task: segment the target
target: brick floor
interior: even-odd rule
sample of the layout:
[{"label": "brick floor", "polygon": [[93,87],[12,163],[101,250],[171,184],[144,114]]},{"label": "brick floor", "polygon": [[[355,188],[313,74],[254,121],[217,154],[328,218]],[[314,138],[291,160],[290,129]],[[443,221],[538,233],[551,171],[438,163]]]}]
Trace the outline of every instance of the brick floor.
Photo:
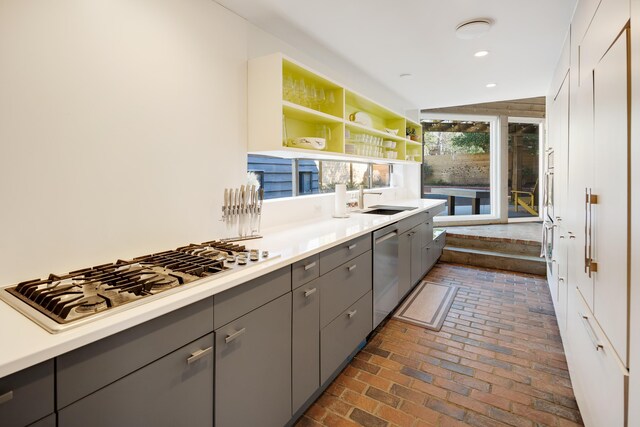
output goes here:
[{"label": "brick floor", "polygon": [[435,332],[392,319],[379,327],[378,332],[298,422],[297,426],[381,426],[441,427],[456,426],[498,427],[581,426],[582,422],[573,393],[557,325],[546,281],[543,277],[450,264],[438,263],[425,278],[433,282],[457,284],[460,288],[441,331]]}]

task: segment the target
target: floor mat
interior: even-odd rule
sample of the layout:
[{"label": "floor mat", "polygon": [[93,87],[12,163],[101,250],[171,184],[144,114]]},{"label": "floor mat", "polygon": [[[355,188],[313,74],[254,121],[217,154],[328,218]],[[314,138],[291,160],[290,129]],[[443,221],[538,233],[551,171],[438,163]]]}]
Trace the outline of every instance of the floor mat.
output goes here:
[{"label": "floor mat", "polygon": [[393,317],[400,320],[421,326],[434,331],[439,331],[443,323],[454,300],[458,287],[454,285],[442,284],[422,281],[412,292],[395,313]]}]

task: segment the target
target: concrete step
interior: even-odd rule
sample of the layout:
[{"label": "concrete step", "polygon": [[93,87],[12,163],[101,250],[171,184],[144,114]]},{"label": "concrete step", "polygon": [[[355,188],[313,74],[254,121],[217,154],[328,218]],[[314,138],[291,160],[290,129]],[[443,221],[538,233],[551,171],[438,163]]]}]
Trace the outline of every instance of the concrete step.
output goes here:
[{"label": "concrete step", "polygon": [[546,266],[545,259],[541,257],[518,254],[513,254],[461,247],[450,246],[449,241],[449,236],[447,236],[447,245],[444,249],[440,261],[454,263],[519,272],[540,275],[546,275]]},{"label": "concrete step", "polygon": [[503,239],[487,238],[448,233],[446,239],[447,245],[452,247],[474,249],[484,251],[530,256],[535,257],[539,256],[541,249],[541,243],[530,241],[516,241]]}]

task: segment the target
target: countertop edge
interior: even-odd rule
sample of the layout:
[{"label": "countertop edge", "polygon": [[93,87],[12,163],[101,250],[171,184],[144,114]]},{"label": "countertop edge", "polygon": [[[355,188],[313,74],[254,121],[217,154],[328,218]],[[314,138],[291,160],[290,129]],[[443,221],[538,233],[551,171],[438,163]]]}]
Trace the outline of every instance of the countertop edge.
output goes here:
[{"label": "countertop edge", "polygon": [[[355,231],[345,231],[344,235],[333,240],[320,243],[311,249],[299,251],[292,255],[281,255],[249,269],[231,273],[223,277],[210,277],[199,280],[190,287],[115,315],[75,328],[52,334],[46,331],[19,312],[0,300],[0,318],[3,322],[18,322],[18,327],[23,331],[20,338],[21,342],[18,346],[15,337],[10,337],[6,327],[0,333],[0,340],[5,348],[0,356],[0,378],[45,361],[153,319],[232,288],[340,244],[419,213],[438,207],[442,208],[444,201],[438,200],[412,199],[391,202],[395,205],[411,206],[415,204],[422,205],[412,210],[402,212],[392,216],[381,216],[372,224]],[[283,231],[282,226],[279,232],[276,228],[269,239],[264,238],[259,240],[275,240]],[[288,228],[301,227],[313,227],[313,223],[294,223]],[[342,226],[339,219],[321,219],[320,222],[335,221],[336,227]],[[26,341],[39,343],[32,347]],[[266,229],[264,235],[268,235],[271,231]],[[354,216],[364,214],[355,212]]]}]

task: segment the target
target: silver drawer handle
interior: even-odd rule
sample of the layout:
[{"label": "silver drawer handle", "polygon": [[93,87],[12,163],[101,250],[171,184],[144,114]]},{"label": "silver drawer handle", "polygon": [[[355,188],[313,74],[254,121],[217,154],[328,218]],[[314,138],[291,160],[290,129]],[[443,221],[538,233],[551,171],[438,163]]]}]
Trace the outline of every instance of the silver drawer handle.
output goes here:
[{"label": "silver drawer handle", "polygon": [[213,351],[213,346],[212,346],[205,349],[201,349],[191,354],[191,356],[187,358],[187,364],[191,364],[202,358],[207,355]]},{"label": "silver drawer handle", "polygon": [[352,244],[348,246],[348,250],[352,250],[356,248],[357,244],[353,243],[355,244]]},{"label": "silver drawer handle", "polygon": [[311,263],[304,266],[304,270],[307,271],[315,267],[316,266],[316,262],[315,261]]},{"label": "silver drawer handle", "polygon": [[243,328],[238,331],[232,334],[228,335],[225,339],[225,343],[227,343],[227,344],[231,342],[246,332],[246,328]]},{"label": "silver drawer handle", "polygon": [[304,292],[304,296],[307,297],[308,297],[312,295],[317,292],[317,288],[313,288],[309,290],[307,290]]},{"label": "silver drawer handle", "polygon": [[396,231],[393,231],[383,236],[376,239],[375,242],[376,245],[382,243],[382,242],[391,238],[398,235],[397,229]]},{"label": "silver drawer handle", "polygon": [[3,404],[8,402],[13,399],[13,391],[9,391],[1,395],[0,396],[0,404]]},{"label": "silver drawer handle", "polygon": [[357,312],[357,310],[352,310],[354,311],[350,311],[347,313],[349,318],[351,318],[355,316]]},{"label": "silver drawer handle", "polygon": [[350,272],[356,269],[357,265],[355,264],[353,265],[352,265],[348,267],[347,268],[349,272],[350,270]]},{"label": "silver drawer handle", "polygon": [[598,351],[604,348],[602,344],[601,344],[596,335],[589,321],[589,317],[580,313],[579,314],[587,330],[587,332],[597,352]]}]

